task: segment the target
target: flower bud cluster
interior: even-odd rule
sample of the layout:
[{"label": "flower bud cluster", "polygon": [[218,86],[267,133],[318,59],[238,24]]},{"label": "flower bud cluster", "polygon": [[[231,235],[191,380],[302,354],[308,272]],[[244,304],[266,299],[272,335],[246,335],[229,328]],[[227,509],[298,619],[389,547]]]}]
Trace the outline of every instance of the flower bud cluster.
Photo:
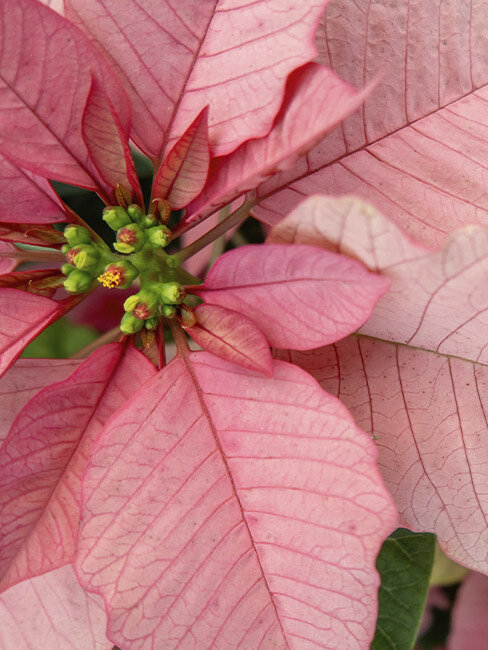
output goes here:
[{"label": "flower bud cluster", "polygon": [[184,322],[195,319],[192,311],[184,302],[186,295],[185,287],[178,280],[189,276],[178,272],[176,258],[163,250],[171,240],[171,231],[166,225],[170,211],[169,202],[157,199],[155,213],[145,214],[139,205],[133,204],[123,207],[119,205],[106,207],[103,212],[103,219],[116,234],[116,240],[113,246],[115,253],[102,241],[94,241],[89,229],[76,225],[68,225],[63,233],[67,243],[61,248],[67,259],[61,270],[66,277],[63,284],[67,291],[74,294],[86,292],[92,288],[96,280],[107,288],[129,288],[137,278],[141,289],[126,300],[120,327],[122,332],[129,335],[143,330],[151,332],[156,329],[161,318],[177,318]]},{"label": "flower bud cluster", "polygon": [[110,206],[104,209],[103,218],[110,228],[116,232],[116,241],[113,248],[118,252],[127,255],[141,251],[147,243],[153,248],[163,248],[168,245],[171,235],[171,230],[165,225],[159,222],[156,216],[151,214],[145,215],[139,205],[133,204],[124,209],[120,206]]},{"label": "flower bud cluster", "polygon": [[150,330],[156,329],[160,316],[168,318],[174,317],[177,313],[178,306],[182,304],[186,296],[185,288],[179,283],[174,281],[167,282],[156,282],[152,283],[127,299],[124,304],[125,313],[121,322],[121,331],[126,334],[133,334],[139,331],[144,327]]}]

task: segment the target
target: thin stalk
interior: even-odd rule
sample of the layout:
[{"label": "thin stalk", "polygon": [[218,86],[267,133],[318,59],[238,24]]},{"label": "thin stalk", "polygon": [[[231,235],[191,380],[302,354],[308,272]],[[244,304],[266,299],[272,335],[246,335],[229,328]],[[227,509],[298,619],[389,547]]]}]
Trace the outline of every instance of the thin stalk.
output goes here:
[{"label": "thin stalk", "polygon": [[185,357],[190,350],[187,338],[182,328],[175,319],[171,318],[166,320],[170,328],[177,350],[177,354],[181,354]]},{"label": "thin stalk", "polygon": [[[226,243],[226,238],[224,234],[214,241],[210,258],[208,264],[209,268],[223,253],[225,249]],[[225,206],[220,212],[218,222],[219,223],[225,220],[229,215],[230,210],[230,206]]]},{"label": "thin stalk", "polygon": [[122,334],[118,325],[117,327],[113,328],[96,339],[71,356],[70,359],[80,359],[85,358],[92,352],[97,349],[101,346],[112,342],[116,340],[118,336]]},{"label": "thin stalk", "polygon": [[201,237],[193,242],[188,246],[172,256],[178,265],[182,263],[193,255],[212,243],[230,229],[240,224],[250,216],[250,210],[255,204],[255,194],[253,191],[240,208],[236,210]]}]

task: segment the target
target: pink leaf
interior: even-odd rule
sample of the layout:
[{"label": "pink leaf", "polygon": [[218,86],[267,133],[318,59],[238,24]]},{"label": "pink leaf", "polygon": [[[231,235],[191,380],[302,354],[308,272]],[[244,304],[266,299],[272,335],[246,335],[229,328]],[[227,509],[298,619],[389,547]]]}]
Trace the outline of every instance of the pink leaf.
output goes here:
[{"label": "pink leaf", "polygon": [[232,250],[221,256],[209,271],[203,289],[197,292],[206,302],[219,305],[243,314],[256,324],[265,335],[271,345],[284,348],[308,349],[335,341],[354,331],[368,319],[378,298],[387,291],[389,284],[386,279],[368,273],[362,265],[344,257],[309,246],[255,245]]},{"label": "pink leaf", "polygon": [[103,595],[109,615],[109,637],[123,648],[165,647],[170,643],[181,647],[272,648],[296,647],[307,642],[323,647],[366,647],[374,631],[378,578],[373,564],[381,541],[395,523],[395,514],[376,470],[374,445],[356,426],[340,402],[322,392],[310,376],[289,364],[275,363],[275,379],[268,379],[200,351],[178,358],[144,386],[104,430],[97,443],[84,482],[85,500],[76,573],[86,588]]},{"label": "pink leaf", "polygon": [[485,2],[467,3],[398,1],[393,4],[338,1],[331,4],[319,33],[319,62],[332,67],[340,76],[360,88],[380,77],[379,85],[369,96],[362,110],[349,118],[322,144],[312,151],[290,171],[265,183],[258,192],[265,201],[255,214],[273,225],[305,196],[320,191],[335,194],[352,193],[368,200],[416,239],[428,245],[442,243],[446,234],[468,223],[486,224],[488,220],[487,170],[488,148],[488,123],[486,105],[488,98],[488,49],[486,39],[488,8]]},{"label": "pink leaf", "polygon": [[[43,246],[60,248],[65,241],[63,234],[49,225],[40,223],[4,223],[0,222],[0,240],[31,244],[38,246]],[[65,220],[70,220],[67,214]]]},{"label": "pink leaf", "polygon": [[80,360],[66,359],[19,359],[4,376],[0,378],[0,443],[4,440],[18,413],[31,398],[44,387],[52,383],[61,381],[74,371],[80,363]]},{"label": "pink leaf", "polygon": [[334,200],[323,197],[311,197],[273,230],[272,239],[281,241],[280,232],[285,232],[285,239],[297,242],[311,241],[311,233],[315,230],[314,242],[361,259],[372,269],[381,270],[391,279],[391,291],[380,299],[371,318],[359,331],[359,337],[352,337],[332,347],[314,351],[309,354],[292,353],[284,356],[311,372],[325,389],[340,397],[350,410],[360,426],[377,437],[380,470],[397,504],[403,524],[414,530],[435,532],[445,553],[460,564],[488,573],[486,543],[488,539],[487,448],[482,439],[487,426],[488,400],[488,294],[485,287],[488,270],[488,229],[475,226],[465,228],[450,236],[442,250],[432,252],[414,244],[385,218],[357,200],[343,199],[331,210]]},{"label": "pink leaf", "polygon": [[470,573],[463,581],[457,593],[452,615],[450,632],[447,643],[447,650],[485,650],[488,633],[488,620],[486,615],[488,604],[488,578],[478,573]]},{"label": "pink leaf", "polygon": [[154,179],[152,193],[153,197],[166,199],[170,202],[173,209],[178,209],[185,206],[200,193],[207,179],[210,156],[208,138],[208,107],[205,107],[183,135],[173,147],[159,169]]},{"label": "pink leaf", "polygon": [[2,241],[0,241],[0,275],[3,274],[9,273],[15,270],[19,263],[16,257],[16,248],[10,244]]},{"label": "pink leaf", "polygon": [[82,33],[65,19],[35,0],[3,0],[0,14],[0,38],[2,45],[0,56],[0,91],[2,95],[2,119],[0,123],[0,148],[7,157],[20,166],[42,176],[93,189],[104,195],[108,189],[91,162],[81,134],[81,122],[93,74],[99,79],[117,110],[126,131],[128,122],[125,94],[105,62]]},{"label": "pink leaf", "polygon": [[252,370],[256,370],[268,376],[273,376],[272,360],[268,344],[262,332],[251,321],[241,314],[215,305],[200,304],[194,311],[198,319],[198,323],[194,326],[186,329],[196,343],[206,350],[222,358]]},{"label": "pink leaf", "polygon": [[278,171],[292,167],[299,158],[321,140],[323,136],[359,106],[364,99],[365,93],[360,93],[325,67],[310,63],[292,73],[288,80],[284,100],[270,133],[262,138],[245,142],[232,154],[212,160],[209,175],[209,181],[203,193],[187,209],[187,221],[193,221],[202,217],[243,193],[254,188]]},{"label": "pink leaf", "polygon": [[227,154],[249,138],[264,136],[269,130],[280,105],[287,76],[294,69],[315,58],[316,52],[313,41],[318,19],[329,0],[269,0],[265,2],[250,0],[234,3],[223,0],[181,0],[176,7],[167,0],[147,0],[143,3],[126,0],[66,0],[67,15],[97,42],[99,46],[110,58],[124,80],[131,102],[133,114],[133,138],[140,148],[152,158],[158,158],[167,150],[168,134],[171,144],[182,135],[201,110],[209,103],[211,107],[209,118],[210,139],[214,156]]},{"label": "pink leaf", "polygon": [[5,650],[37,650],[41,649],[84,650],[112,650],[113,644],[107,640],[105,633],[106,617],[101,599],[84,591],[77,581],[72,566],[68,565],[57,570],[19,584],[0,596],[0,617],[2,621],[2,629],[0,635],[0,649]]},{"label": "pink leaf", "polygon": [[0,177],[2,185],[2,199],[0,205],[0,221],[12,223],[49,223],[72,220],[62,208],[59,198],[47,181],[19,168],[0,154]]},{"label": "pink leaf", "polygon": [[[82,134],[92,162],[107,186],[114,188],[119,184],[134,192],[138,203],[143,204],[142,194],[128,143],[117,115],[109,100],[96,78],[92,76],[92,81],[82,119]],[[113,191],[109,197],[114,204],[116,200]]]},{"label": "pink leaf", "polygon": [[62,305],[51,299],[14,288],[2,288],[0,292],[0,376],[5,372],[20,354],[26,345],[53,321],[65,311]]},{"label": "pink leaf", "polygon": [[76,547],[80,502],[80,482],[93,442],[108,419],[127,399],[131,393],[155,373],[154,367],[139,352],[117,343],[99,349],[83,362],[69,378],[46,387],[27,403],[18,415],[0,449],[0,519],[3,532],[0,554],[1,589],[5,589],[25,579],[42,574],[69,563],[73,560]]}]

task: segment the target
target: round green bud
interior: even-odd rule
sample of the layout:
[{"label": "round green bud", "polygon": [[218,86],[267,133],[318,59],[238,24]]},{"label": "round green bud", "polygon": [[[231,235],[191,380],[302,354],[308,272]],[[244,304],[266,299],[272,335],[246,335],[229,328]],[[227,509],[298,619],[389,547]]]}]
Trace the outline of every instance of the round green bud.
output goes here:
[{"label": "round green bud", "polygon": [[145,242],[145,232],[138,224],[131,224],[126,226],[125,226],[117,231],[117,241],[114,245],[115,249],[120,252],[126,254],[141,250]]},{"label": "round green bud", "polygon": [[99,264],[100,256],[99,252],[95,246],[87,244],[77,246],[77,254],[73,258],[74,265],[77,269],[85,271],[92,271],[96,270]]},{"label": "round green bud", "polygon": [[142,329],[144,325],[144,320],[136,318],[132,313],[126,312],[122,318],[120,326],[121,331],[125,334],[134,334]]},{"label": "round green bud", "polygon": [[157,217],[153,214],[148,214],[143,217],[142,223],[146,228],[150,228],[154,226],[156,226],[160,223]]},{"label": "round green bud", "polygon": [[176,282],[166,282],[159,285],[159,297],[163,304],[173,305],[182,303],[186,295],[186,293],[183,287],[180,283]]},{"label": "round green bud", "polygon": [[63,284],[66,291],[72,294],[78,294],[83,293],[89,290],[93,282],[93,277],[89,273],[76,269],[70,272]]},{"label": "round green bud", "polygon": [[63,264],[60,269],[62,274],[67,276],[68,275],[74,270],[74,267],[70,264]]},{"label": "round green bud", "polygon": [[71,248],[72,247],[68,244],[64,244],[61,248],[61,252],[66,255]]},{"label": "round green bud", "polygon": [[151,291],[144,289],[126,299],[124,303],[124,310],[131,313],[138,318],[143,319],[151,318],[155,315],[158,302],[157,296]]},{"label": "round green bud", "polygon": [[132,221],[136,222],[140,222],[144,216],[144,213],[141,207],[137,204],[132,204],[127,207],[127,212]]},{"label": "round green bud", "polygon": [[103,211],[103,219],[112,230],[117,231],[121,228],[131,223],[131,219],[125,209],[119,206],[108,206]]},{"label": "round green bud", "polygon": [[161,312],[164,317],[168,318],[172,318],[176,315],[177,311],[177,310],[176,306],[172,305],[164,304],[161,307]]},{"label": "round green bud", "polygon": [[158,326],[158,322],[159,322],[157,317],[152,317],[148,319],[146,319],[145,324],[146,329],[151,330],[156,330]]},{"label": "round green bud", "polygon": [[68,243],[72,246],[77,246],[81,244],[91,244],[92,242],[91,236],[89,231],[85,227],[76,225],[68,225],[64,230],[64,235]]},{"label": "round green bud", "polygon": [[170,229],[164,225],[160,225],[148,229],[146,233],[148,239],[151,244],[155,247],[166,247],[170,241],[172,233]]}]

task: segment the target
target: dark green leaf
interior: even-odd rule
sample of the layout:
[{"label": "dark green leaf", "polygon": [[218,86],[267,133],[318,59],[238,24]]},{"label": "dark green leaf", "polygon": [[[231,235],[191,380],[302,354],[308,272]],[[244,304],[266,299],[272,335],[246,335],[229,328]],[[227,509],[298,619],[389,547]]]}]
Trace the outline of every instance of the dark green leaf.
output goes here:
[{"label": "dark green leaf", "polygon": [[433,564],[435,547],[435,535],[428,533],[413,533],[405,529],[399,528],[386,539],[377,560],[377,567],[381,577],[381,586],[379,592],[379,611],[376,632],[370,650],[410,650],[414,647],[418,628],[424,609],[429,586],[429,580]]}]

